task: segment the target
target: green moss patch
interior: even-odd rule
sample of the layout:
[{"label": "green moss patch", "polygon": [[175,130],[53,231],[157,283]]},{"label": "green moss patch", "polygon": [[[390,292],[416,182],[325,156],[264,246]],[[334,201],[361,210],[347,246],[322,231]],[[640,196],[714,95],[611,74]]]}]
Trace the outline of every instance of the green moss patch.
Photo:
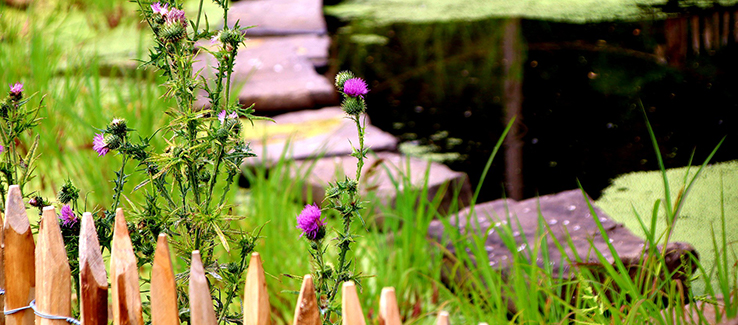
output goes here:
[{"label": "green moss patch", "polygon": [[[342,4],[326,8],[326,13],[346,19],[365,19],[381,25],[399,22],[419,23],[426,22],[466,20],[476,20],[488,18],[507,18],[516,17],[530,19],[580,23],[598,22],[619,20],[624,21],[632,21],[648,18],[664,19],[666,15],[653,6],[665,5],[666,0],[519,0],[513,1],[503,0],[373,0],[345,0]],[[733,5],[737,1],[731,0],[711,1],[696,0],[683,2],[690,6],[706,7],[716,5]]]}]

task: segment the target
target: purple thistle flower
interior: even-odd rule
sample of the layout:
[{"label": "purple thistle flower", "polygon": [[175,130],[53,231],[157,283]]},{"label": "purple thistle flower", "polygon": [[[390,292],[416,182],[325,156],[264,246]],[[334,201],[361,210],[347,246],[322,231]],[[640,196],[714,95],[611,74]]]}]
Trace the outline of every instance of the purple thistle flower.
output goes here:
[{"label": "purple thistle flower", "polygon": [[166,22],[169,24],[181,23],[182,25],[186,27],[187,26],[187,22],[185,17],[185,13],[183,10],[175,9],[177,8],[173,8],[167,13],[163,15],[166,17]]},{"label": "purple thistle flower", "polygon": [[223,124],[226,118],[232,119],[236,119],[238,118],[238,114],[235,112],[230,113],[232,114],[226,114],[228,113],[224,110],[222,110],[218,115],[218,120]]},{"label": "purple thistle flower", "polygon": [[77,217],[73,212],[71,208],[68,204],[65,204],[61,209],[61,214],[60,218],[62,222],[62,225],[68,227],[73,225],[78,222],[78,218]]},{"label": "purple thistle flower", "polygon": [[4,146],[0,145],[0,153],[4,152],[5,148]]},{"label": "purple thistle flower", "polygon": [[23,90],[23,84],[18,82],[10,86],[10,91],[11,95],[17,96],[21,94]]},{"label": "purple thistle flower", "polygon": [[324,219],[321,219],[321,211],[317,204],[306,205],[302,212],[297,217],[297,228],[302,230],[301,238],[304,234],[310,240],[320,240],[325,234],[324,225],[325,227]]},{"label": "purple thistle flower", "polygon": [[362,96],[368,93],[368,87],[365,81],[360,78],[353,78],[346,81],[343,86],[343,92],[347,95],[353,97]]},{"label": "purple thistle flower", "polygon": [[151,8],[154,13],[157,13],[163,16],[167,14],[168,12],[168,4],[166,4],[162,6],[160,2],[156,2],[156,3],[151,4]]},{"label": "purple thistle flower", "polygon": [[97,133],[93,140],[93,148],[99,155],[100,156],[105,156],[110,150],[106,142],[105,141],[104,134],[102,133]]}]

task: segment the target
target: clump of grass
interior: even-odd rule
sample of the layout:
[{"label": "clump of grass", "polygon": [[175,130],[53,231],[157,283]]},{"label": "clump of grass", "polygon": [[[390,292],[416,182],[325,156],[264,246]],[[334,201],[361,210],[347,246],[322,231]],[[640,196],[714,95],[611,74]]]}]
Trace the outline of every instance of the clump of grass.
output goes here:
[{"label": "clump of grass", "polygon": [[[634,212],[646,237],[640,264],[635,268],[626,266],[608,240],[607,234],[589,201],[590,211],[608,248],[608,252],[593,251],[600,265],[594,268],[579,260],[569,260],[563,249],[568,248],[575,249],[571,241],[559,242],[554,239],[555,247],[548,247],[547,241],[540,239],[545,235],[548,225],[544,222],[539,222],[539,235],[535,238],[528,238],[529,249],[518,250],[509,224],[498,226],[496,230],[512,254],[512,260],[508,267],[501,271],[489,265],[485,244],[486,236],[473,232],[450,232],[449,239],[457,253],[449,271],[449,278],[456,280],[451,282],[448,291],[456,297],[451,302],[459,321],[472,322],[505,323],[511,321],[518,323],[595,323],[628,324],[657,323],[662,324],[680,323],[687,324],[703,322],[711,316],[704,313],[704,305],[718,301],[718,293],[725,297],[730,297],[738,292],[736,284],[736,268],[728,262],[730,248],[726,240],[724,212],[721,218],[723,230],[721,237],[712,232],[715,256],[703,257],[713,259],[716,266],[711,270],[705,270],[694,256],[687,255],[680,270],[670,270],[664,258],[674,228],[677,224],[680,210],[697,178],[719,147],[720,142],[692,177],[685,176],[685,187],[677,198],[669,193],[669,181],[653,133],[649,126],[649,134],[653,142],[663,179],[665,198],[655,202],[651,216],[645,219]],[[568,273],[537,265],[530,256],[541,256],[545,262],[551,249],[558,249],[567,260],[560,262],[573,266]],[[696,297],[691,293],[691,281],[706,281],[707,295]],[[736,314],[736,303],[727,299],[717,309],[729,318]],[[667,213],[663,232],[657,232],[658,213],[662,205]],[[604,253],[614,256],[614,263],[608,262]],[[683,272],[690,276],[693,270],[696,276],[686,278],[676,272]],[[713,288],[711,278],[717,278],[718,287]],[[443,221],[447,230],[453,227],[448,221]]]}]

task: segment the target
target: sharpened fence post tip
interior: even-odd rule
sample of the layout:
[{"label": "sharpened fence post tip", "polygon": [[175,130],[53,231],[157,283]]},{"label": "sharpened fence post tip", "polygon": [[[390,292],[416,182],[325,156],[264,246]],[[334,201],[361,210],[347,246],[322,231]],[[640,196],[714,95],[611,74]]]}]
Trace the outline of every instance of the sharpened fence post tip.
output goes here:
[{"label": "sharpened fence post tip", "polygon": [[397,302],[395,291],[394,287],[384,287],[381,292],[379,304],[379,325],[401,325],[402,323]]},{"label": "sharpened fence post tip", "polygon": [[308,274],[303,277],[303,281],[296,304],[293,321],[292,325],[318,325],[322,324],[320,317],[320,313],[313,281],[311,274]]},{"label": "sharpened fence post tip", "polygon": [[[4,311],[10,311],[28,306],[35,295],[36,274],[35,263],[35,244],[19,185],[11,185],[8,190],[5,208],[5,218],[3,226],[4,254],[3,265],[5,280]],[[35,316],[32,310],[25,309],[20,312],[5,316],[5,322],[9,325],[33,325]]]},{"label": "sharpened fence post tip", "polygon": [[440,325],[449,325],[449,313],[446,311],[442,311],[438,313],[437,323],[435,324]]},{"label": "sharpened fence post tip", "polygon": [[353,281],[345,281],[342,286],[342,305],[342,314],[343,325],[364,325],[366,324],[361,306],[359,300],[355,284]]},{"label": "sharpened fence post tip", "polygon": [[[151,273],[150,288],[151,300],[151,325],[180,325],[179,312],[177,301],[176,286],[167,237],[165,234],[161,233],[158,236]],[[191,309],[191,315],[195,312]]]},{"label": "sharpened fence post tip", "polygon": [[271,309],[268,296],[265,275],[261,258],[258,252],[253,252],[251,256],[246,276],[246,282],[244,286],[244,298],[243,302],[244,316],[244,325],[260,325],[271,324]]},{"label": "sharpened fence post tip", "polygon": [[80,310],[80,321],[86,325],[108,325],[108,294],[109,290],[107,275],[95,227],[92,213],[88,212],[84,212],[82,217],[79,238],[79,262],[80,274],[79,272],[80,286],[79,302]]}]

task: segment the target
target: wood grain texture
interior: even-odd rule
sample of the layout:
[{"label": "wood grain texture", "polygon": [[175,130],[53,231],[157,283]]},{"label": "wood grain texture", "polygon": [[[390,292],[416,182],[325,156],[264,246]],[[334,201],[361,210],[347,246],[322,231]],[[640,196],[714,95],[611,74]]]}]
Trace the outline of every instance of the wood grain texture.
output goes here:
[{"label": "wood grain texture", "polygon": [[206,278],[199,251],[192,251],[192,255],[189,286],[190,307],[191,325],[216,325],[217,323],[212,300]]},{"label": "wood grain texture", "polygon": [[[71,273],[62,236],[57,213],[54,207],[48,206],[43,208],[43,212],[38,234],[38,243],[35,255],[36,273],[36,302],[37,310],[43,313],[60,316],[71,317]],[[36,316],[36,325],[63,325],[67,324],[65,320],[53,320]]]},{"label": "wood grain texture", "polygon": [[436,325],[449,325],[449,313],[446,311],[442,311],[438,313]]},{"label": "wood grain texture", "polygon": [[293,321],[293,325],[321,325],[320,313],[313,280],[311,275],[305,275],[301,288],[297,302]]},{"label": "wood grain texture", "polygon": [[[17,185],[10,185],[6,202],[5,221],[3,229],[4,237],[4,262],[5,278],[13,280],[5,282],[5,311],[26,306],[35,298],[35,258],[34,254],[35,246],[20,189]],[[11,315],[6,316],[6,325],[34,325],[34,315],[32,310],[28,309]]]},{"label": "wood grain texture", "polygon": [[134,254],[123,211],[121,208],[117,208],[116,213],[110,263],[112,294],[113,320],[114,325],[143,325],[141,302],[137,264],[137,260]]},{"label": "wood grain texture", "polygon": [[379,325],[401,325],[402,323],[396,298],[395,289],[392,287],[386,287],[382,289],[380,298],[379,307]]},{"label": "wood grain texture", "polygon": [[342,309],[343,325],[366,325],[363,313],[358,296],[355,285],[353,281],[348,281],[343,283],[342,292]]},{"label": "wood grain texture", "polygon": [[82,216],[79,240],[80,290],[80,319],[84,325],[108,325],[108,288],[107,275],[95,226],[92,214],[86,211]]},{"label": "wood grain texture", "polygon": [[[4,231],[0,230],[0,288],[4,290],[5,286],[4,265]],[[5,325],[5,314],[0,312],[0,325]],[[0,311],[4,311],[5,301],[4,296],[0,300]],[[0,225],[4,225],[4,211],[0,211]]]},{"label": "wood grain texture", "polygon": [[270,313],[270,307],[263,265],[259,253],[253,252],[251,256],[245,284],[243,305],[244,307],[244,325],[267,325],[271,324]]},{"label": "wood grain texture", "polygon": [[180,325],[177,296],[175,279],[171,260],[169,247],[166,234],[160,234],[158,237],[154,260],[151,272],[151,317],[152,325]]}]

